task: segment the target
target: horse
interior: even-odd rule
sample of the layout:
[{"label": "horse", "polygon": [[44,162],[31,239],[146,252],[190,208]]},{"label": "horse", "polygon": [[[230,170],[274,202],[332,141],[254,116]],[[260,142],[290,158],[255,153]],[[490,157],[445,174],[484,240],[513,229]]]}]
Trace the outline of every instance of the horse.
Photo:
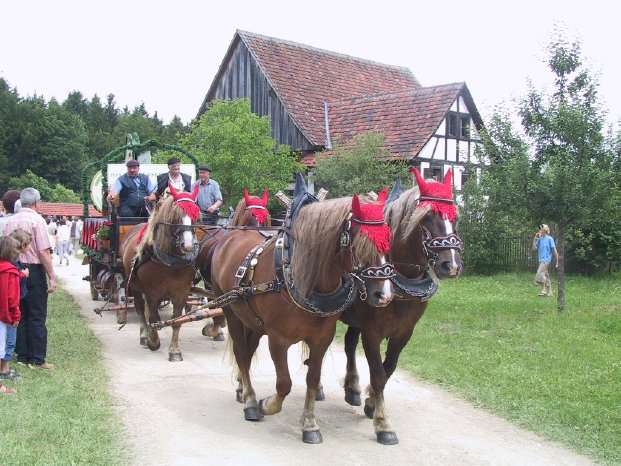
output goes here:
[{"label": "horse", "polygon": [[[124,239],[121,250],[124,268],[129,290],[134,297],[134,302],[140,322],[140,344],[155,352],[161,346],[157,330],[147,324],[159,321],[159,304],[165,300],[170,300],[173,306],[173,317],[180,316],[186,305],[195,272],[194,264],[198,251],[198,245],[195,238],[194,226],[200,217],[200,210],[196,203],[198,184],[192,193],[178,192],[169,184],[171,195],[162,200],[147,222],[133,227]],[[179,325],[173,327],[173,331],[169,349],[169,361],[174,362],[184,360],[178,344]]]},{"label": "horse", "polygon": [[[301,419],[302,439],[306,444],[323,442],[314,414],[315,398],[320,379],[322,360],[333,338],[340,313],[355,299],[356,291],[348,274],[355,271],[362,276],[378,278],[366,287],[367,298],[372,306],[386,306],[393,297],[389,279],[393,267],[385,259],[390,240],[390,231],[383,221],[382,205],[362,205],[355,196],[320,202],[307,203],[290,215],[293,232],[280,231],[278,236],[267,239],[256,231],[234,231],[217,242],[211,260],[211,275],[214,292],[219,296],[227,296],[247,290],[243,300],[233,300],[222,306],[228,325],[232,348],[241,382],[241,395],[237,390],[237,397],[244,405],[244,418],[249,421],[259,421],[263,416],[279,413],[292,385],[287,362],[287,351],[292,344],[304,341],[309,349],[306,398]],[[276,393],[258,401],[250,377],[250,363],[263,335],[268,335],[270,353],[276,369]],[[293,211],[301,188],[302,176],[298,175]],[[371,207],[378,207],[379,214],[371,212]]]},{"label": "horse", "polygon": [[[346,375],[344,380],[345,400],[352,406],[361,406],[359,377],[356,365],[356,348],[361,335],[370,373],[370,385],[367,389],[368,397],[365,401],[364,412],[373,422],[378,443],[389,445],[398,443],[398,438],[388,419],[384,399],[384,387],[395,370],[400,353],[411,338],[414,327],[425,311],[429,299],[438,288],[434,281],[426,292],[413,292],[412,283],[423,278],[430,271],[439,279],[456,278],[462,270],[460,254],[463,243],[457,232],[458,213],[452,194],[452,171],[448,171],[443,182],[425,181],[417,170],[412,168],[418,184],[399,195],[400,183],[390,196],[399,198],[386,205],[385,220],[392,230],[390,257],[397,271],[393,281],[396,297],[388,306],[379,310],[358,299],[339,319],[348,326],[345,336],[345,351],[347,358]],[[380,344],[384,339],[388,340],[384,361],[381,354]]]},{"label": "horse", "polygon": [[[271,216],[267,208],[268,202],[268,191],[266,188],[260,197],[251,196],[246,188],[244,188],[244,196],[238,203],[234,212],[230,227],[237,227],[247,226],[254,227],[271,227]],[[201,267],[201,264],[208,264],[210,261],[211,253],[216,242],[227,234],[228,230],[219,228],[209,230],[202,241],[198,259],[200,277],[210,286],[210,273],[209,268]],[[224,341],[224,336],[221,328],[226,327],[226,321],[223,315],[214,317],[203,326],[202,335],[211,337],[216,341]],[[213,293],[210,297],[214,299]]]}]

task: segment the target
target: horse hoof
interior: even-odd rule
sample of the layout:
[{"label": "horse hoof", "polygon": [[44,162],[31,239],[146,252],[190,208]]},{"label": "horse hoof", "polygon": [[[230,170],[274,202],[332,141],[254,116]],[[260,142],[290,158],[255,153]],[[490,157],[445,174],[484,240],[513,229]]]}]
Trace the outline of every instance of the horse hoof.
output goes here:
[{"label": "horse hoof", "polygon": [[143,346],[147,346],[147,338],[145,338],[141,337],[140,340],[140,345]]},{"label": "horse hoof", "polygon": [[384,432],[379,432],[376,434],[377,438],[377,442],[383,445],[395,445],[399,443],[396,433],[383,431]]},{"label": "horse hoof", "polygon": [[211,326],[207,325],[206,325],[202,328],[201,332],[203,336],[210,336],[210,332]]},{"label": "horse hoof", "polygon": [[155,351],[159,349],[160,347],[160,343],[159,341],[154,344],[147,340],[147,346],[151,351]]},{"label": "horse hoof", "polygon": [[258,407],[254,406],[250,406],[252,407],[248,407],[244,408],[244,414],[245,420],[250,421],[260,421],[263,417],[263,415],[259,412]]},{"label": "horse hoof", "polygon": [[171,362],[176,362],[183,361],[182,353],[180,352],[178,353],[169,353],[169,358],[167,359]]},{"label": "horse hoof", "polygon": [[324,401],[325,399],[325,394],[323,388],[319,388],[316,392],[315,400],[318,401]]},{"label": "horse hoof", "polygon": [[215,341],[225,341],[225,338],[222,332],[221,332],[214,336],[213,339]]},{"label": "horse hoof", "polygon": [[236,401],[240,403],[244,403],[242,393],[241,391],[236,391]]},{"label": "horse hoof", "polygon": [[318,444],[323,442],[323,440],[321,434],[319,430],[315,430],[313,431],[303,431],[303,434],[302,439],[304,443],[313,444]]},{"label": "horse hoof", "polygon": [[373,419],[374,415],[374,408],[373,408],[369,406],[365,403],[364,408],[364,412],[367,418],[372,419]]},{"label": "horse hoof", "polygon": [[349,405],[354,406],[360,406],[361,402],[360,393],[355,391],[351,389],[345,389],[345,400]]}]

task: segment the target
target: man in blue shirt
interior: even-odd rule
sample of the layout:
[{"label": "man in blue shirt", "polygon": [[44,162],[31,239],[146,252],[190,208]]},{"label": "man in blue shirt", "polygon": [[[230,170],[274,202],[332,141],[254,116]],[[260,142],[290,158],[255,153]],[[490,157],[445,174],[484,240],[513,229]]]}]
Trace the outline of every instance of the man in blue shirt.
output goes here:
[{"label": "man in blue shirt", "polygon": [[534,279],[535,283],[544,286],[538,296],[546,297],[545,296],[551,297],[553,294],[551,287],[550,272],[550,265],[553,255],[558,268],[558,255],[554,240],[549,234],[550,232],[549,226],[545,224],[541,224],[538,231],[535,236],[533,242],[533,251],[537,251],[539,263],[538,269]]},{"label": "man in blue shirt", "polygon": [[208,165],[202,165],[198,167],[199,173],[199,178],[192,187],[192,191],[197,184],[200,186],[197,198],[197,202],[201,211],[203,223],[206,225],[217,225],[219,209],[223,202],[221,191],[218,182],[210,179],[212,168]]},{"label": "man in blue shirt", "polygon": [[120,199],[118,214],[122,217],[148,217],[149,214],[145,206],[145,201],[156,201],[155,193],[157,186],[151,178],[144,174],[139,173],[140,163],[136,160],[131,160],[126,163],[127,173],[119,177],[113,185],[108,194],[107,201],[110,202],[118,195]]}]

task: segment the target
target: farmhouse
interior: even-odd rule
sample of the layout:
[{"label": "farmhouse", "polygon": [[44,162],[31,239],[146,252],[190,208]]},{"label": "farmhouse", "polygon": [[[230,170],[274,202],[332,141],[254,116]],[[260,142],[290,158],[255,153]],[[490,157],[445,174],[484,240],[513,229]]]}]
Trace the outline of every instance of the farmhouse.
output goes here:
[{"label": "farmhouse", "polygon": [[464,171],[464,163],[472,160],[476,145],[480,142],[478,131],[482,126],[482,121],[468,88],[464,82],[426,87],[422,86],[408,68],[382,64],[292,42],[237,30],[197,115],[204,113],[212,100],[248,97],[251,102],[251,110],[258,115],[269,115],[273,136],[280,144],[287,144],[303,153],[302,161],[311,168],[316,162],[316,153],[331,149],[334,142],[346,144],[356,135],[371,131],[385,133],[385,146],[394,160],[404,160],[422,170],[425,178],[440,177],[453,166],[455,187],[458,191],[468,176]]}]

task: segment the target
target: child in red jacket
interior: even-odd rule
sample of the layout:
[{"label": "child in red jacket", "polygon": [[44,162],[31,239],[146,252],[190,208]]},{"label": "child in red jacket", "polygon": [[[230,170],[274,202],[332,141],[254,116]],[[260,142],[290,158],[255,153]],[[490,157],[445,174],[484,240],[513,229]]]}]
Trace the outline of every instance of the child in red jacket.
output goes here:
[{"label": "child in red jacket", "polygon": [[[6,342],[7,326],[18,326],[21,315],[19,307],[20,297],[20,273],[13,263],[18,257],[18,249],[19,245],[18,241],[9,236],[0,237],[0,354],[4,355]],[[13,388],[4,386],[0,381],[0,393],[13,393],[17,390]]]}]

